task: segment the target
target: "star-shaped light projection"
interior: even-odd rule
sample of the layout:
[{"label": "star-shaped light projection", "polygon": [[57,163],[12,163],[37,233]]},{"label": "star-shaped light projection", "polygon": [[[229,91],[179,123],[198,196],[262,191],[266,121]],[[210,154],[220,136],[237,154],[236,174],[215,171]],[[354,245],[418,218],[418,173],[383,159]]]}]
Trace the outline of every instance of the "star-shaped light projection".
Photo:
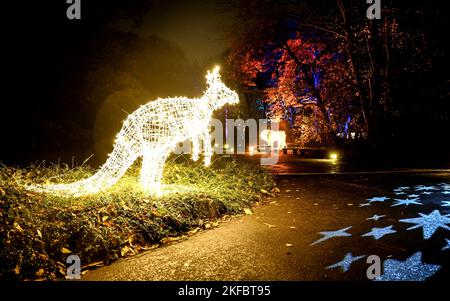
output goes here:
[{"label": "star-shaped light projection", "polygon": [[389,197],[381,196],[383,197],[373,197],[369,199],[366,199],[370,202],[368,203],[377,202],[384,202],[384,201],[389,199]]},{"label": "star-shaped light projection", "polygon": [[375,214],[371,217],[366,219],[367,220],[372,220],[377,221],[381,218],[386,216],[384,215],[379,215]]},{"label": "star-shaped light projection", "polygon": [[447,244],[448,245],[444,246],[441,250],[446,250],[450,249],[450,239],[445,239]]},{"label": "star-shaped light projection", "polygon": [[333,237],[347,237],[351,236],[351,234],[346,232],[348,230],[353,227],[351,226],[349,226],[349,227],[334,231],[326,231],[320,232],[318,233],[324,236],[318,240],[310,245],[311,246],[319,243],[329,239]]},{"label": "star-shaped light projection", "polygon": [[401,186],[396,188],[395,187],[394,191],[401,191],[406,190],[410,188],[409,186]]},{"label": "star-shaped light projection", "polygon": [[359,207],[362,207],[371,206],[371,203],[370,202],[368,203],[359,204]]},{"label": "star-shaped light projection", "polygon": [[353,257],[352,253],[347,253],[342,261],[339,262],[334,264],[327,267],[325,268],[328,269],[336,268],[340,267],[342,270],[342,272],[346,272],[349,270],[352,263],[365,257],[366,255],[357,256]]},{"label": "star-shaped light projection", "polygon": [[449,215],[441,215],[438,210],[435,210],[428,215],[419,212],[420,218],[411,218],[398,220],[401,222],[417,224],[407,229],[410,230],[418,228],[423,227],[423,235],[424,239],[429,239],[435,232],[440,227],[450,231],[450,227],[446,225],[450,223]]},{"label": "star-shaped light projection", "polygon": [[396,203],[394,203],[391,207],[403,205],[407,206],[411,204],[420,205],[422,205],[422,203],[418,202],[418,199],[416,198],[414,199],[395,199]]},{"label": "star-shaped light projection", "polygon": [[391,228],[394,226],[391,226],[393,225],[382,228],[379,228],[375,227],[369,232],[362,235],[362,237],[374,236],[372,237],[376,240],[388,234],[394,233],[398,232]]},{"label": "star-shaped light projection", "polygon": [[450,201],[445,201],[441,202],[444,203],[440,206],[446,207],[450,207]]},{"label": "star-shaped light projection", "polygon": [[446,195],[450,194],[450,191],[446,191],[448,190],[444,191],[443,190],[442,194],[446,194]]},{"label": "star-shaped light projection", "polygon": [[407,193],[405,192],[402,191],[398,192],[394,192],[395,195],[404,195]]},{"label": "star-shaped light projection", "polygon": [[425,191],[421,193],[424,195],[429,195],[432,193],[428,191]]},{"label": "star-shaped light projection", "polygon": [[411,198],[417,198],[420,196],[416,194],[411,194],[406,197]]},{"label": "star-shaped light projection", "polygon": [[441,267],[440,265],[427,264],[422,262],[422,252],[417,252],[410,257],[403,261],[391,259],[384,260],[383,267],[384,274],[376,278],[377,281],[423,281],[435,274]]},{"label": "star-shaped light projection", "polygon": [[440,183],[442,184],[438,184],[440,185],[442,189],[446,190],[450,190],[450,184],[448,183]]},{"label": "star-shaped light projection", "polygon": [[423,185],[419,185],[415,187],[415,190],[418,191],[423,191],[436,190],[438,189],[434,186],[427,186]]}]

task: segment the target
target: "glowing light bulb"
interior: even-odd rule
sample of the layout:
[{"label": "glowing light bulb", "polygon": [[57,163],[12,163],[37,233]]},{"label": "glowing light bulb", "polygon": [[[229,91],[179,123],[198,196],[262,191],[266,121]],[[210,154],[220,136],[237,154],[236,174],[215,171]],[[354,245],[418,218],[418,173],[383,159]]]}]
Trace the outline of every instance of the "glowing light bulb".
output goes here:
[{"label": "glowing light bulb", "polygon": [[329,157],[331,160],[336,161],[338,158],[338,154],[336,153],[331,153]]},{"label": "glowing light bulb", "polygon": [[227,104],[235,104],[239,102],[237,93],[228,88],[221,80],[218,66],[206,75],[208,86],[202,97],[198,98],[177,97],[173,98],[157,99],[144,105],[128,116],[116,137],[113,150],[105,164],[91,177],[73,183],[63,184],[38,185],[34,184],[25,186],[28,190],[62,195],[77,196],[92,194],[107,189],[116,183],[138,157],[143,157],[140,178],[140,183],[145,192],[156,194],[161,194],[161,181],[165,160],[178,144],[188,139],[192,139],[193,147],[193,160],[197,160],[200,152],[200,141],[204,141],[204,162],[207,167],[210,163],[212,154],[211,139],[208,127],[211,120],[213,111]]}]

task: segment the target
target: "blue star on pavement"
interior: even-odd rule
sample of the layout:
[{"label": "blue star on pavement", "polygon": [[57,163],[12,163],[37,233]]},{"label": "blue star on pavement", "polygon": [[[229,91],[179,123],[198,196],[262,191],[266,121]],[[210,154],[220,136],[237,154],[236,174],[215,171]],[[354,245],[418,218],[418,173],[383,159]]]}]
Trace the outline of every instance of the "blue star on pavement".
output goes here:
[{"label": "blue star on pavement", "polygon": [[448,190],[444,191],[443,190],[442,194],[446,194],[446,195],[450,194],[450,191],[446,191]]},{"label": "blue star on pavement", "polygon": [[371,217],[366,219],[367,220],[372,220],[377,221],[381,218],[386,216],[384,215],[379,215],[375,214]]},{"label": "blue star on pavement", "polygon": [[368,203],[377,202],[384,202],[384,201],[389,199],[389,197],[381,196],[383,197],[373,197],[369,199],[366,199],[370,202]]},{"label": "blue star on pavement", "polygon": [[437,190],[436,187],[432,186],[419,185],[415,187],[415,190],[418,191],[422,191]]},{"label": "blue star on pavement", "polygon": [[395,199],[396,203],[394,203],[391,207],[403,205],[407,206],[411,204],[420,205],[422,205],[422,203],[418,202],[418,201],[417,197],[416,199]]},{"label": "blue star on pavement", "polygon": [[427,264],[422,262],[422,252],[417,252],[410,257],[403,261],[396,260],[392,259],[388,259],[384,261],[383,266],[384,274],[376,278],[377,281],[423,281],[435,274],[441,267],[440,265]]},{"label": "blue star on pavement", "polygon": [[445,201],[441,202],[444,203],[440,206],[446,207],[450,207],[450,201]]},{"label": "blue star on pavement", "polygon": [[431,193],[432,192],[425,191],[421,193],[424,195],[430,195]]},{"label": "blue star on pavement", "polygon": [[450,184],[446,183],[442,183],[440,184],[442,188],[442,189],[446,190],[450,190]]},{"label": "blue star on pavement", "polygon": [[398,187],[394,189],[393,190],[393,191],[397,191],[397,192],[406,190],[410,188],[411,187],[405,186],[401,186],[399,187]]},{"label": "blue star on pavement", "polygon": [[375,240],[377,240],[382,237],[388,234],[394,233],[398,232],[391,228],[394,226],[391,226],[393,225],[382,228],[379,228],[375,227],[369,232],[365,234],[362,235],[362,237],[364,237],[373,236]]},{"label": "blue star on pavement", "polygon": [[420,196],[416,194],[415,194],[411,194],[406,197],[411,198],[416,198]]},{"label": "blue star on pavement", "polygon": [[402,191],[398,192],[394,192],[395,195],[405,195],[406,193]]},{"label": "blue star on pavement", "polygon": [[450,239],[445,239],[447,244],[447,245],[442,248],[441,250],[445,250],[450,249]]},{"label": "blue star on pavement", "polygon": [[352,253],[347,253],[342,261],[339,262],[329,266],[325,268],[328,269],[336,268],[340,267],[341,268],[343,272],[347,272],[349,270],[352,263],[365,257],[366,255],[357,256],[353,257]]},{"label": "blue star on pavement", "polygon": [[443,228],[450,231],[450,227],[446,225],[450,223],[449,215],[441,215],[438,210],[435,210],[428,215],[419,212],[420,218],[411,218],[398,220],[401,222],[417,224],[407,229],[410,230],[418,228],[423,227],[423,235],[424,239],[429,239],[435,232],[439,228]]},{"label": "blue star on pavement", "polygon": [[349,227],[334,231],[326,231],[320,232],[318,233],[324,236],[318,240],[310,245],[311,246],[319,243],[329,239],[333,237],[347,237],[351,236],[351,234],[346,232],[348,230],[353,227],[351,226],[349,226]]}]

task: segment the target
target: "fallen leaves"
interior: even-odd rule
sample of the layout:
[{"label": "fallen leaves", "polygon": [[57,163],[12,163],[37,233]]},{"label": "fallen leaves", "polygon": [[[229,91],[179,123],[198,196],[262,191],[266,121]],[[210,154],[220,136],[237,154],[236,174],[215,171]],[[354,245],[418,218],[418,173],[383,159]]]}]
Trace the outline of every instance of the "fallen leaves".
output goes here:
[{"label": "fallen leaves", "polygon": [[191,230],[186,233],[190,236],[191,236],[197,233],[200,229],[201,228],[197,227],[196,228]]},{"label": "fallen leaves", "polygon": [[36,277],[42,277],[44,273],[45,272],[43,268],[40,268],[35,274]]},{"label": "fallen leaves", "polygon": [[186,239],[188,237],[184,235],[180,236],[172,237],[166,237],[161,240],[162,245],[163,244],[167,244],[175,242]]},{"label": "fallen leaves", "polygon": [[17,230],[22,233],[24,231],[22,227],[21,228],[20,224],[15,221],[13,225],[13,227]]},{"label": "fallen leaves", "polygon": [[90,263],[81,267],[81,270],[91,269],[92,268],[96,268],[104,265],[104,262],[102,261],[98,261],[96,262]]},{"label": "fallen leaves", "polygon": [[72,251],[64,247],[61,248],[61,253],[66,254],[71,254],[72,252]]},{"label": "fallen leaves", "polygon": [[244,211],[246,215],[251,215],[254,213],[250,210],[252,209],[245,208]]},{"label": "fallen leaves", "polygon": [[19,275],[21,270],[19,265],[16,265],[14,269],[14,273],[17,275]]},{"label": "fallen leaves", "polygon": [[130,254],[134,255],[135,253],[135,251],[130,246],[126,245],[125,246],[121,248],[121,257],[124,257]]},{"label": "fallen leaves", "polygon": [[267,190],[263,189],[260,189],[260,190],[263,194],[270,195],[270,194]]}]

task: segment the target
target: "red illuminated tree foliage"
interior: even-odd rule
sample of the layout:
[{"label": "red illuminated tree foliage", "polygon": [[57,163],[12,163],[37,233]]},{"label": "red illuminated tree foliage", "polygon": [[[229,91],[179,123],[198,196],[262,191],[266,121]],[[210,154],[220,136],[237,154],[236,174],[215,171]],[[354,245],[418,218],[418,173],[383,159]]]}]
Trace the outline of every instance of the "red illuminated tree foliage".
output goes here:
[{"label": "red illuminated tree foliage", "polygon": [[[256,50],[252,48],[241,48],[230,55],[230,59],[233,63],[235,75],[241,82],[249,87],[261,89],[263,100],[268,106],[268,118],[287,120],[291,128],[291,135],[295,141],[304,144],[334,144],[336,137],[340,134],[348,133],[349,126],[357,127],[358,113],[353,104],[351,77],[339,53],[330,51],[330,47],[326,42],[316,38],[303,38],[299,33],[294,37],[281,42],[279,46]],[[264,83],[261,84],[261,77],[265,78]]]}]

